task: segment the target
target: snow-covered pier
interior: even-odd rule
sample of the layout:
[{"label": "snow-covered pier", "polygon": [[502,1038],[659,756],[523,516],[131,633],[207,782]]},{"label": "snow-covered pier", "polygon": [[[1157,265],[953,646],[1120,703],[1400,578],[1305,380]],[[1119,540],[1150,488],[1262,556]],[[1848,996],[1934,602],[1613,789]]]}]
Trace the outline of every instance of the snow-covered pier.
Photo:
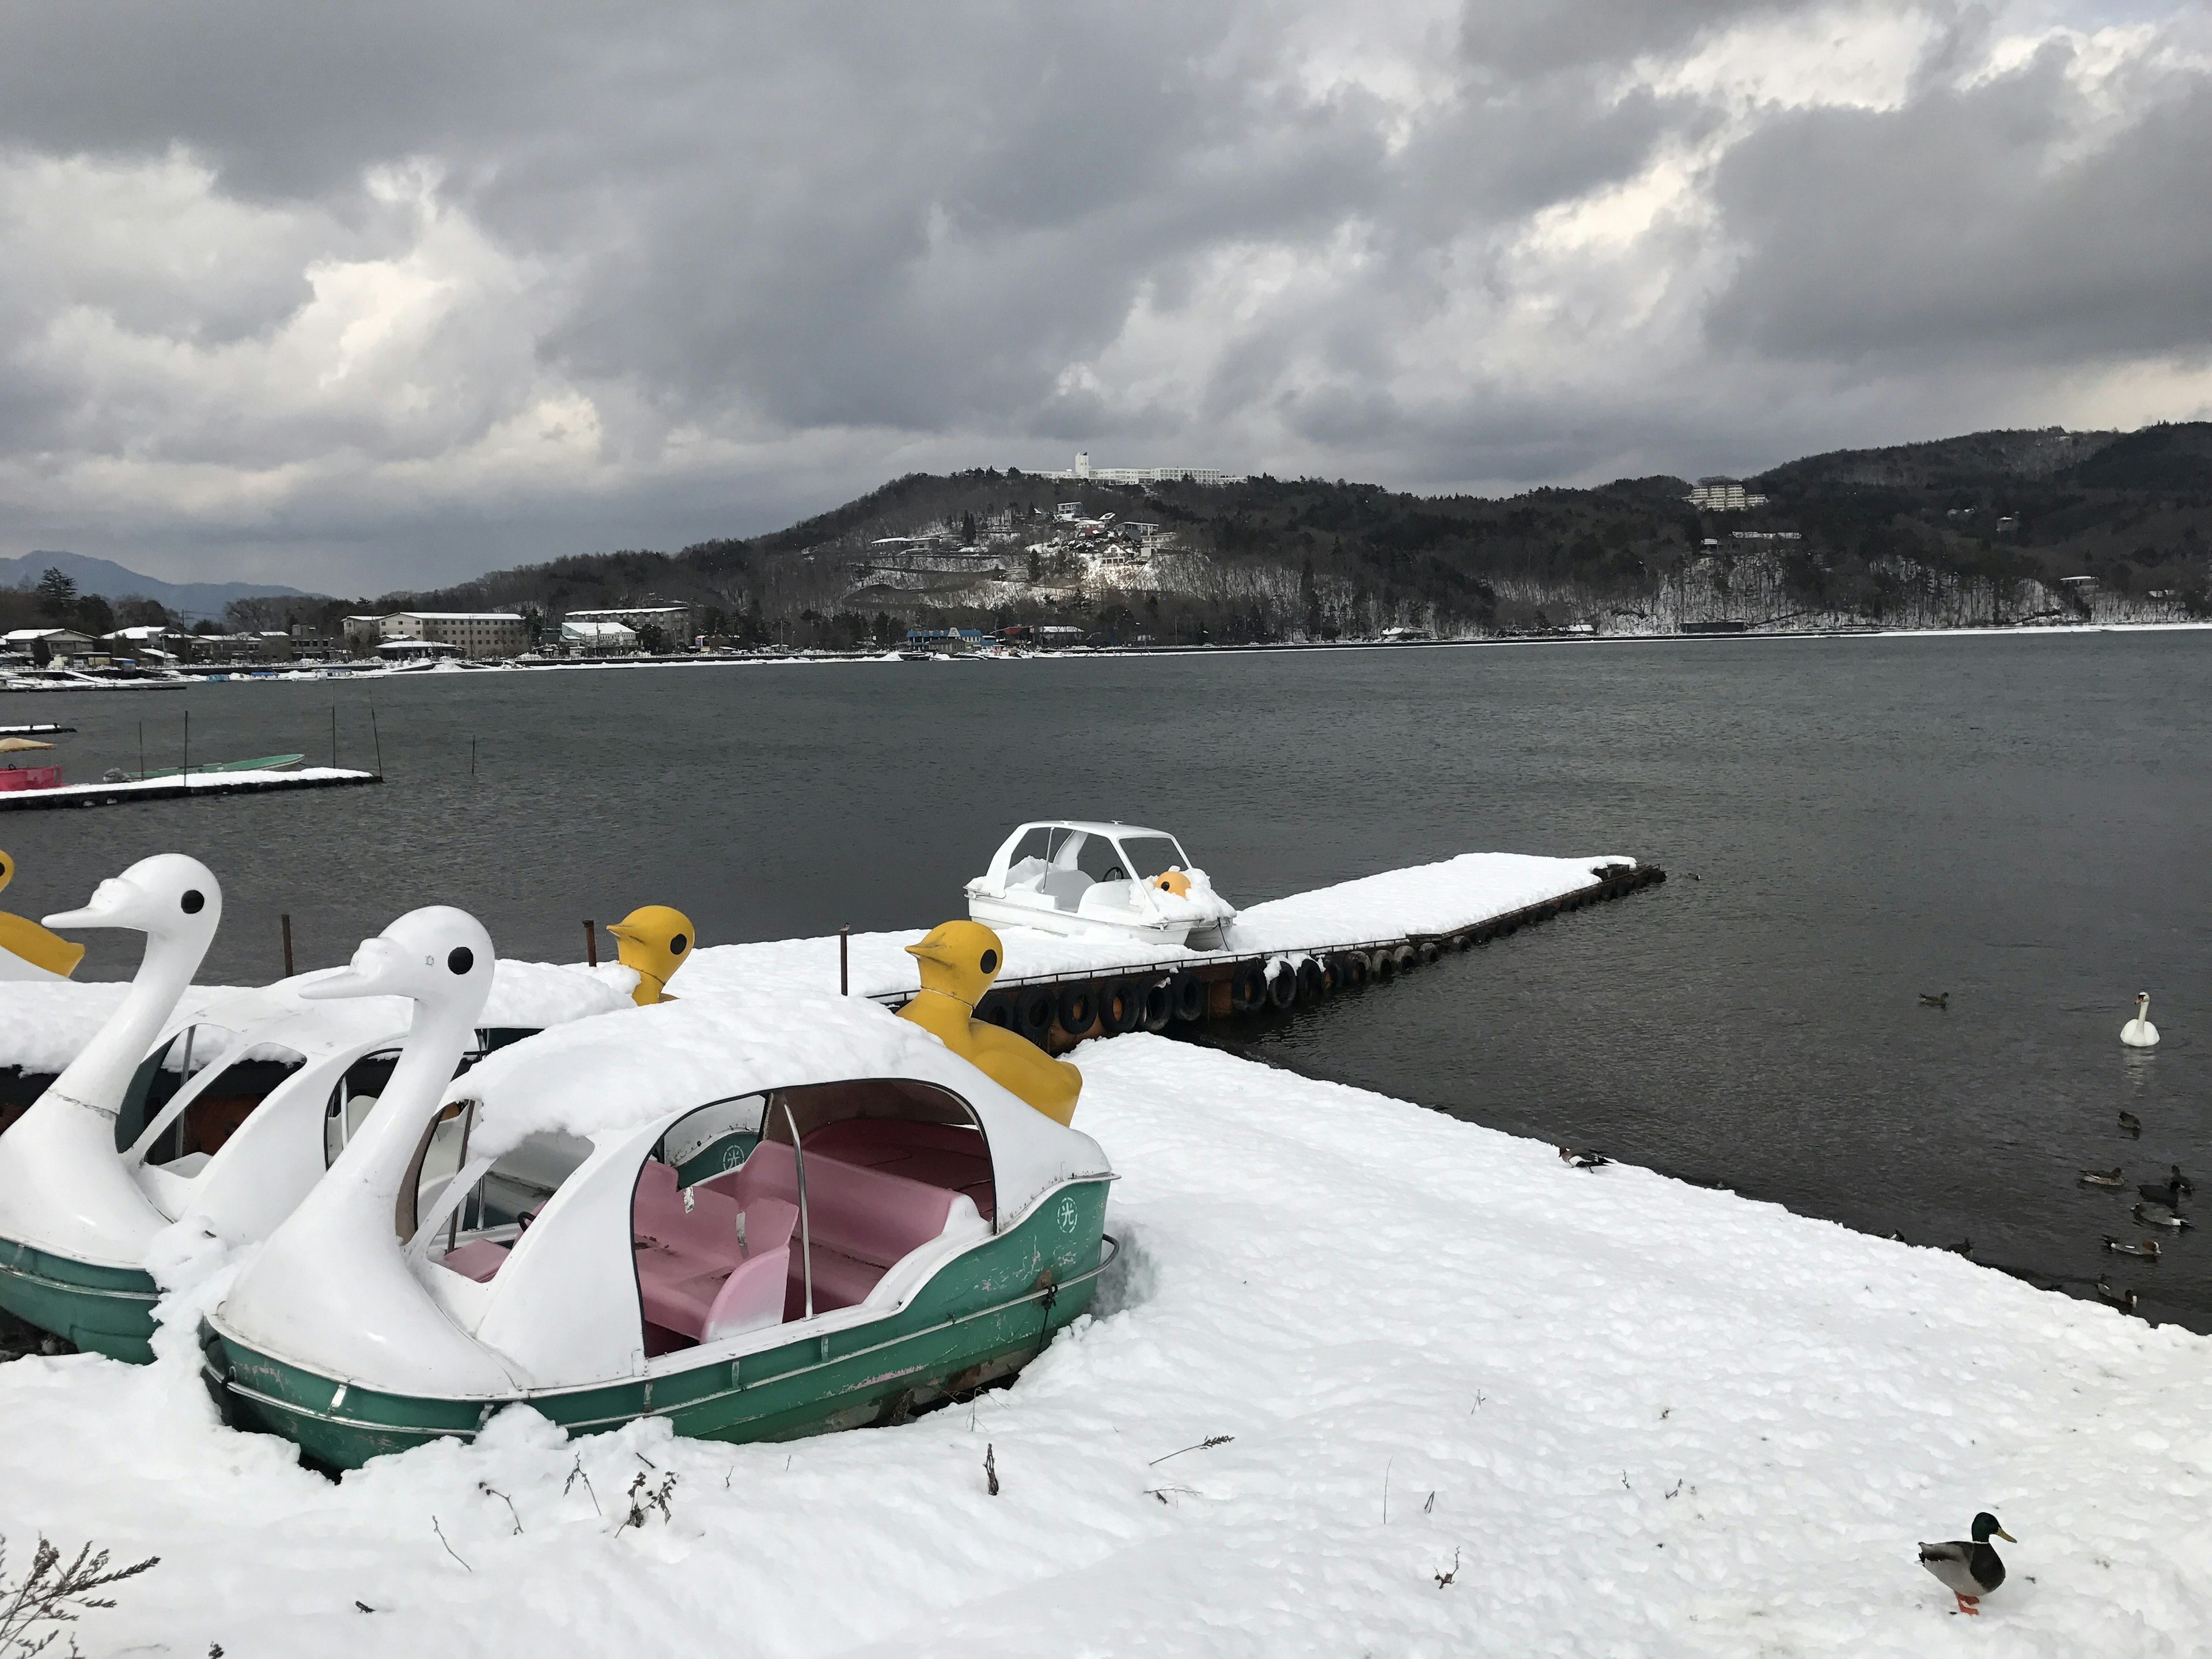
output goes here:
[{"label": "snow-covered pier", "polygon": [[19,811],[114,805],[152,800],[347,787],[381,783],[382,778],[374,773],[334,768],[306,768],[295,770],[210,771],[184,775],[62,786],[50,788],[0,792],[0,811]]},{"label": "snow-covered pier", "polygon": [[[1133,938],[1069,937],[1016,927],[1000,929],[1006,960],[998,981],[977,1006],[977,1014],[1059,1053],[1084,1040],[1273,1009],[1282,1012],[1492,940],[1570,910],[1626,896],[1666,879],[1659,866],[1616,855],[1560,858],[1474,853],[1439,863],[1392,871],[1249,907],[1231,927],[1221,950],[1174,949]],[[916,962],[905,951],[917,933],[886,932],[851,935],[842,956],[836,935],[702,949],[686,969],[682,995],[737,989],[745,980],[842,987],[896,1009],[920,990]]]}]

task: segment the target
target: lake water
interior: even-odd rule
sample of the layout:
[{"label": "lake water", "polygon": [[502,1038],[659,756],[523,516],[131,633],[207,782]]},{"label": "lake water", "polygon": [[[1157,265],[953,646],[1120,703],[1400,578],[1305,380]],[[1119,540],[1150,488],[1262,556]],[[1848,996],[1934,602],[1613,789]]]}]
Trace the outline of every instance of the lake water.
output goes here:
[{"label": "lake water", "polygon": [[[191,851],[222,877],[228,911],[205,977],[253,983],[281,971],[278,913],[292,914],[301,969],[337,963],[401,909],[444,901],[474,910],[508,956],[575,959],[582,919],[669,902],[692,915],[703,943],[932,923],[961,913],[960,888],[1013,822],[1036,816],[1111,817],[1171,827],[1240,903],[1467,850],[1635,854],[1662,863],[1672,880],[1287,1018],[1207,1033],[1264,1060],[1405,1097],[1495,1127],[1580,1146],[1867,1231],[1946,1245],[2084,1294],[2101,1272],[2139,1290],[2144,1315],[2212,1330],[2212,1237],[2187,1234],[2156,1264],[2105,1255],[2100,1235],[2130,1236],[2132,1188],[2175,1162],[2204,1177],[2211,910],[2200,837],[2212,805],[2212,632],[1726,641],[935,664],[411,676],[370,683],[212,684],[179,693],[7,697],[1,720],[76,724],[61,754],[72,781],[122,765],[175,763],[188,708],[196,760],[329,749],[335,707],[342,763],[368,763],[372,702],[387,782],[375,788],[23,815],[0,824],[21,870],[6,905],[30,915],[81,902],[98,879],[154,851]],[[2162,1047],[2133,1056],[2116,1039],[2138,988],[2152,989]],[[87,977],[126,975],[136,939],[90,936]],[[2130,1200],[2077,1188],[2081,1166],[2125,1167]],[[1603,1204],[1605,1177],[1561,1175],[1560,1204]],[[2140,1142],[2116,1132],[2121,1109],[2142,1117]]]}]

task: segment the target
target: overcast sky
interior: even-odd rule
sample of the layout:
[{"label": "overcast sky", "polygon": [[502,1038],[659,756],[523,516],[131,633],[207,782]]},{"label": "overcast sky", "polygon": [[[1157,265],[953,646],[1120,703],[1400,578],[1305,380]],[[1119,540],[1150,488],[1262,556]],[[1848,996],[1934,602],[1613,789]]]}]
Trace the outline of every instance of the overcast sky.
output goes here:
[{"label": "overcast sky", "polygon": [[2131,426],[2212,411],[2212,21],[2204,4],[1771,5],[1724,0],[1162,0],[1162,3],[623,4],[19,3],[0,8],[0,553],[70,547],[173,579],[253,576],[349,593],[456,578],[507,562],[769,529],[913,469],[1179,463],[1495,493],[1651,472],[1751,471],[1800,453],[2007,425]]}]

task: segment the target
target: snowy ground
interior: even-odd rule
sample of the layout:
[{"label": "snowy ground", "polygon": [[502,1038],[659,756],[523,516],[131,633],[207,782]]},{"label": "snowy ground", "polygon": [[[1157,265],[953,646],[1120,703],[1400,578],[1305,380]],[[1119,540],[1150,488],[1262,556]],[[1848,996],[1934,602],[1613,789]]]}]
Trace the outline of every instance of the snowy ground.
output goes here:
[{"label": "snowy ground", "polygon": [[197,771],[185,776],[169,776],[113,782],[84,782],[33,791],[0,793],[0,810],[31,810],[41,804],[75,799],[167,792],[183,788],[191,793],[236,793],[367,781],[375,775],[349,769],[322,767],[302,767],[283,770]]},{"label": "snowy ground", "polygon": [[[1108,1222],[1127,1248],[1093,1318],[1068,1332],[1009,1390],[894,1428],[751,1449],[675,1442],[649,1425],[569,1446],[525,1413],[501,1418],[477,1447],[431,1446],[332,1483],[296,1468],[285,1443],[219,1429],[181,1353],[141,1370],[99,1358],[21,1359],[0,1369],[0,1530],[21,1551],[37,1532],[164,1559],[80,1631],[88,1653],[393,1655],[415,1652],[1051,1655],[2131,1656],[2201,1654],[2212,1619],[2212,1413],[2206,1340],[2033,1289],[1951,1255],[1894,1244],[1634,1170],[1569,1170],[1552,1151],[1364,1092],[1297,1079],[1212,1051],[1137,1036],[1085,1047],[1079,1125],[1102,1139],[1121,1172]],[[1914,1540],[1956,1537],[1987,1506],[2015,1534],[2009,1583],[1970,1621],[1916,1563]],[[632,1479],[674,1474],[670,1519],[619,1529]],[[985,1492],[987,1445],[1004,1489]]]}]

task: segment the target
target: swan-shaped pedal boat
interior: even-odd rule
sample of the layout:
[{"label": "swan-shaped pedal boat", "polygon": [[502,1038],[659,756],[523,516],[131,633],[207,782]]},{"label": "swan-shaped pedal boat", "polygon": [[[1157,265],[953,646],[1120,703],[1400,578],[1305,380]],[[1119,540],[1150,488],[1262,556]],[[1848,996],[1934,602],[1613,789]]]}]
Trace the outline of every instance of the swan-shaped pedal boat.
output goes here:
[{"label": "swan-shaped pedal boat", "polygon": [[1065,936],[1133,936],[1168,946],[1217,949],[1237,912],[1215,893],[1206,872],[1194,866],[1173,835],[1127,823],[1071,821],[1036,821],[1020,825],[997,850],[987,872],[965,887],[971,919],[995,928],[1024,927]]},{"label": "swan-shaped pedal boat", "polygon": [[152,1236],[167,1224],[117,1155],[119,1115],[149,1049],[177,1009],[221,921],[222,891],[211,872],[196,860],[173,853],[147,858],[100,884],[86,907],[44,919],[48,927],[128,928],[147,936],[142,962],[118,1008],[48,1089],[0,1138],[0,1306],[37,1327],[99,1352],[145,1360],[156,1291],[143,1261]]},{"label": "swan-shaped pedal boat", "polygon": [[[0,1305],[82,1347],[138,1364],[149,1361],[159,1289],[149,1267],[155,1237],[176,1222],[228,1247],[265,1238],[322,1177],[385,1093],[408,1034],[414,1005],[398,996],[329,998],[316,988],[344,970],[319,970],[203,1004],[180,996],[205,947],[160,940],[150,932],[141,975],[159,977],[169,1014],[149,1042],[127,1003],[78,1059],[100,1067],[98,1084],[74,1082],[75,1065],[0,1142]],[[505,964],[516,981],[498,1013],[526,1023],[477,1028],[453,1065],[460,1072],[493,1049],[529,1037],[545,1024],[628,1006],[620,986],[543,964]],[[219,912],[219,890],[205,868],[187,859],[168,884],[210,896],[210,912]],[[459,1148],[441,1144],[427,1178],[452,1174]],[[95,1130],[82,1109],[93,1100],[104,1115]],[[146,887],[138,866],[122,879]]]},{"label": "swan-shaped pedal boat", "polygon": [[[786,1437],[884,1421],[1018,1370],[1088,1305],[1102,1261],[1109,1167],[1097,1142],[1025,1104],[925,1030],[866,1000],[769,990],[640,1007],[547,1031],[452,1078],[474,1018],[458,912],[415,912],[363,945],[349,975],[319,994],[412,996],[418,1012],[379,1107],[320,1182],[246,1267],[201,1329],[205,1377],[229,1422],[289,1437],[320,1464],[344,1468],[444,1436],[470,1438],[503,1407],[523,1403],[578,1433],[663,1415],[683,1434],[733,1441]],[[457,1148],[457,1176],[425,1176],[447,1142]]]}]

